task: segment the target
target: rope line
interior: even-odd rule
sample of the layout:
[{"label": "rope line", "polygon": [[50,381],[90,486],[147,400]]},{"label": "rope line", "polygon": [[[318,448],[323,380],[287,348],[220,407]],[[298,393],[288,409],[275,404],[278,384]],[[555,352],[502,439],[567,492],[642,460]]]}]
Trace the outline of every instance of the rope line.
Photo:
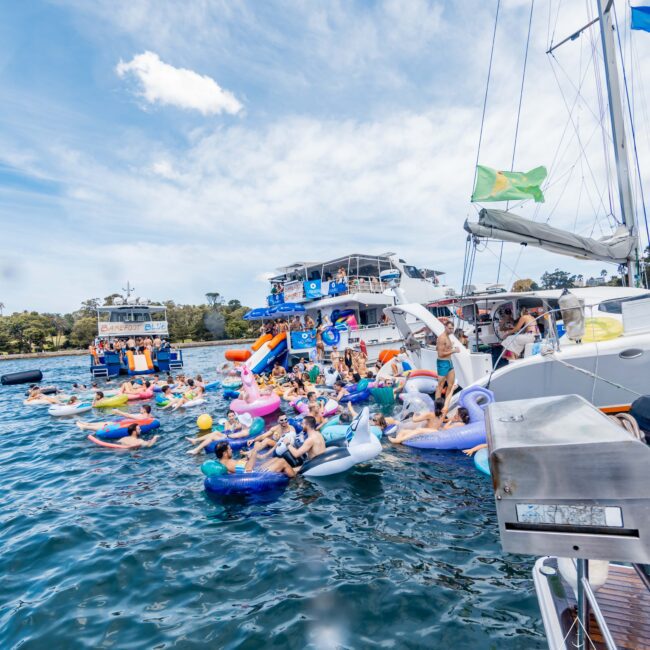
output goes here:
[{"label": "rope line", "polygon": [[488,68],[488,73],[482,111],[481,123],[476,158],[475,171],[472,188],[472,194],[476,183],[481,145],[482,141],[487,104],[490,82],[492,69],[493,57],[495,46],[498,21],[501,0],[497,0],[495,19]]}]

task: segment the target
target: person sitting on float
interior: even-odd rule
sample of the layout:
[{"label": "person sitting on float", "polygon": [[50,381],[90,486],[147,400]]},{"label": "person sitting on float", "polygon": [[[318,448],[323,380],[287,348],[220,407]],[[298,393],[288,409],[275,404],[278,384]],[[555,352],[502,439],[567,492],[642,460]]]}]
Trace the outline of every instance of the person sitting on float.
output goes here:
[{"label": "person sitting on float", "polygon": [[[315,457],[323,453],[326,449],[326,443],[324,437],[317,428],[317,424],[314,417],[309,415],[304,417],[302,425],[304,433],[306,433],[306,437],[305,441],[299,448],[295,448],[292,443],[287,445],[287,449],[296,461],[300,462],[305,453],[310,460]],[[284,460],[281,457],[276,460]],[[277,451],[282,453],[282,449]]]},{"label": "person sitting on float", "polygon": [[34,401],[45,402],[53,404],[60,404],[60,400],[56,396],[52,395],[46,395],[41,392],[40,388],[34,387],[30,389],[27,399],[24,401],[27,403]]},{"label": "person sitting on float", "polygon": [[226,435],[219,431],[211,431],[211,432],[199,437],[186,437],[185,439],[192,444],[196,446],[186,452],[191,455],[197,455],[207,446],[213,442],[218,441],[225,441]]},{"label": "person sitting on float", "polygon": [[151,406],[147,404],[141,404],[140,407],[139,412],[135,414],[120,410],[121,409],[113,409],[112,413],[116,415],[121,416],[128,419],[137,420],[143,420],[147,419],[151,417]]},{"label": "person sitting on float", "polygon": [[125,447],[134,449],[152,447],[160,437],[156,435],[148,441],[140,439],[141,429],[139,425],[134,423],[127,428],[128,435],[113,442],[119,444]]},{"label": "person sitting on float", "polygon": [[295,378],[290,381],[289,387],[284,390],[282,397],[285,401],[290,401],[301,398],[306,396],[306,392],[304,384],[301,378]]},{"label": "person sitting on float", "polygon": [[[394,418],[384,416],[381,412],[372,413],[371,420],[372,424],[380,428],[384,432],[387,427],[399,424],[398,420]],[[347,423],[351,422],[353,418],[357,417],[359,413],[354,408],[351,403],[347,403],[350,418],[346,418]],[[343,414],[339,418],[339,424],[343,424],[342,418]]]},{"label": "person sitting on float", "polygon": [[286,370],[278,360],[274,364],[271,374],[272,378],[279,379],[287,375]]},{"label": "person sitting on float", "polygon": [[135,384],[133,379],[130,378],[123,382],[119,389],[118,394],[123,394],[128,395],[142,392],[142,386],[138,384]]},{"label": "person sitting on float", "polygon": [[231,438],[244,438],[249,436],[249,427],[245,427],[239,419],[234,411],[229,410],[227,414],[227,418],[224,424],[224,432]]},{"label": "person sitting on float", "polygon": [[463,426],[469,424],[470,420],[468,410],[463,407],[459,407],[451,420],[446,424],[437,428],[425,428],[425,427],[409,430],[401,431],[394,437],[389,437],[390,442],[397,444],[414,437],[425,434],[429,434],[459,426]]},{"label": "person sitting on float", "polygon": [[[321,433],[317,430],[315,419],[311,416],[306,416],[303,420],[303,430],[306,435],[305,441],[300,447],[296,449],[291,442],[287,442],[288,437],[280,440],[274,450],[273,457],[262,465],[262,471],[283,473],[292,478],[296,476],[297,472],[282,456],[288,451],[294,459],[294,463],[298,465],[302,464],[302,458],[306,453],[310,459],[324,452],[326,448],[326,443]],[[256,457],[259,457],[259,451],[254,449],[249,458],[249,463],[254,461]]]},{"label": "person sitting on float", "polygon": [[260,455],[264,450],[269,449],[265,456],[269,456],[275,448],[278,442],[283,439],[290,442],[294,442],[296,438],[296,430],[288,421],[288,417],[283,413],[278,419],[278,423],[260,436],[255,439],[248,442],[248,447],[253,446],[253,450],[261,457]]},{"label": "person sitting on float", "polygon": [[350,393],[345,386],[344,381],[338,380],[334,385],[336,392],[335,396],[333,398],[334,400],[339,401],[344,397],[350,395]]},{"label": "person sitting on float", "polygon": [[188,382],[188,385],[191,381],[192,383],[189,388],[177,402],[172,406],[173,410],[175,410],[187,403],[204,397],[204,393],[205,391],[203,387],[197,386],[195,385],[193,380],[191,378]]}]

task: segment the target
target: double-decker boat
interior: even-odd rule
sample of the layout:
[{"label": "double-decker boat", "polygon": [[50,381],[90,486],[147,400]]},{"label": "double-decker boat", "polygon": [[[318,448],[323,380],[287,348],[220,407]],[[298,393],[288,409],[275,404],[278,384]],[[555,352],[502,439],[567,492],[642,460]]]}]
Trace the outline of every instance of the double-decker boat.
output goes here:
[{"label": "double-decker boat", "polygon": [[[257,372],[265,372],[271,362],[286,354],[290,359],[308,355],[314,350],[320,333],[326,352],[335,345],[339,348],[365,349],[369,360],[374,363],[382,350],[399,348],[403,339],[400,331],[383,315],[383,308],[395,304],[397,292],[412,302],[423,305],[455,295],[454,291],[441,282],[444,272],[412,266],[394,253],[376,255],[353,254],[319,263],[300,262],[280,268],[270,280],[272,289],[267,298],[267,307],[252,310],[245,317],[265,321],[289,320],[289,330],[279,343],[273,341],[259,347],[254,346],[253,355],[247,363]],[[299,326],[297,320],[291,321],[297,316],[301,318]]]},{"label": "double-decker boat", "polygon": [[168,340],[169,332],[165,305],[151,303],[147,300],[129,297],[132,290],[129,286],[126,298],[116,297],[111,304],[106,304],[97,307],[98,331],[96,340],[91,352],[91,372],[94,378],[176,371],[183,367],[182,350],[172,348]]}]

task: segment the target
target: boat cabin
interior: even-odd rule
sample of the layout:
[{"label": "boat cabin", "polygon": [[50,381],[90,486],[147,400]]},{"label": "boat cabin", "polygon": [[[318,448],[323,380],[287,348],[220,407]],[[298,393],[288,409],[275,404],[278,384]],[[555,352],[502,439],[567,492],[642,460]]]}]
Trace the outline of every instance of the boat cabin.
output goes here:
[{"label": "boat cabin", "polygon": [[172,349],[168,339],[168,325],[165,305],[150,304],[145,300],[116,298],[112,304],[107,304],[97,308],[97,336],[91,348],[91,372],[94,377],[109,377],[160,372],[169,372],[183,368],[182,350]]}]

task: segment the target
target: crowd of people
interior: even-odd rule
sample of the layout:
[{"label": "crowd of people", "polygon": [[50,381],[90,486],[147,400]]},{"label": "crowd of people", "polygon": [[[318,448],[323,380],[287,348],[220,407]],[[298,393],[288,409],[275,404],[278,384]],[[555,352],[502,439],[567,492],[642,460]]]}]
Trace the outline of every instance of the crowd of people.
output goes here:
[{"label": "crowd of people", "polygon": [[143,353],[147,350],[154,355],[159,350],[170,348],[170,343],[166,340],[156,336],[152,338],[148,336],[144,337],[116,337],[108,339],[97,337],[89,346],[89,351],[93,357],[100,355],[107,351],[119,353],[122,363],[125,352],[130,351],[134,353]]}]

